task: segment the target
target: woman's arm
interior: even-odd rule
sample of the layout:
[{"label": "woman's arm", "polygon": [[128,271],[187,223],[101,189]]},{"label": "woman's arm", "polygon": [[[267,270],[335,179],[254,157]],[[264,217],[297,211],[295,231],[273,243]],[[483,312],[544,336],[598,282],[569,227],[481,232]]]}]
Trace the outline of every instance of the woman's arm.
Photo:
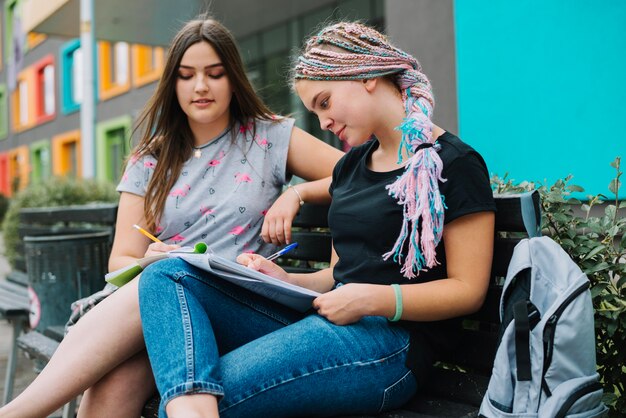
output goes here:
[{"label": "woman's arm", "polygon": [[267,242],[271,242],[276,245],[291,242],[291,224],[300,207],[300,198],[305,202],[322,204],[330,202],[330,195],[328,191],[330,184],[332,171],[337,161],[343,156],[343,152],[319,140],[301,129],[294,127],[292,133],[287,158],[287,171],[310,181],[291,187],[280,196],[268,211],[265,217],[261,232],[262,238]]},{"label": "woman's arm", "polygon": [[[292,133],[287,158],[287,171],[300,177],[310,181],[323,179],[331,176],[333,168],[339,159],[344,155],[343,152],[316,138],[299,128],[294,127]],[[321,203],[330,201],[330,197],[327,190],[322,187],[314,187],[308,190],[304,187],[301,191],[299,184],[298,189],[305,201]]]},{"label": "woman's arm", "polygon": [[[447,224],[444,229],[444,242],[446,254],[448,277],[444,279],[400,286],[403,299],[403,320],[430,321],[441,320],[467,314],[478,310],[482,304],[488,287],[493,253],[494,221],[495,217],[493,212],[482,212],[463,216]],[[390,317],[394,316],[396,307],[394,290],[391,286],[366,284],[347,284],[317,298],[314,302],[314,306],[320,314],[336,324],[347,324],[358,321],[363,316],[370,315]]]},{"label": "woman's arm", "polygon": [[126,266],[143,257],[152,255],[177,248],[178,246],[159,243],[153,243],[146,237],[134,229],[132,225],[135,224],[145,227],[144,208],[144,198],[140,196],[122,191],[119,202],[114,240],[109,260],[109,271],[113,271]]}]

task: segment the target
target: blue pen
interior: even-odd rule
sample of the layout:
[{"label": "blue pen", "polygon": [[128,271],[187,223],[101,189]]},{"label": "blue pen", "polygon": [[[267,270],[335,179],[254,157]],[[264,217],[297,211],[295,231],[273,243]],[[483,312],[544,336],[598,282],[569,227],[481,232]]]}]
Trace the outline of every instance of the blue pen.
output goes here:
[{"label": "blue pen", "polygon": [[295,242],[291,244],[282,249],[275,253],[267,257],[267,260],[271,261],[283,255],[292,250],[298,246],[298,242]]}]

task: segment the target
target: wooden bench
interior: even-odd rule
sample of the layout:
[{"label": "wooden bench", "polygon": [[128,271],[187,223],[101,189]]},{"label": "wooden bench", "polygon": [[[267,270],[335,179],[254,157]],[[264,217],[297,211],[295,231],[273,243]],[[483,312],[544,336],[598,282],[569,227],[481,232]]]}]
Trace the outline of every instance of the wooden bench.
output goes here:
[{"label": "wooden bench", "polygon": [[[475,417],[486,390],[496,349],[499,327],[499,303],[502,286],[513,250],[516,244],[527,235],[526,231],[537,231],[540,220],[539,193],[534,192],[521,195],[496,195],[497,212],[496,217],[496,234],[491,283],[486,300],[480,311],[464,318],[463,337],[459,349],[434,367],[428,386],[402,408],[379,416],[385,418]],[[330,260],[330,237],[327,227],[327,207],[305,204],[295,221],[292,240],[299,243],[298,249],[290,252],[288,259],[278,259],[289,271],[314,271]],[[19,339],[21,347],[38,358],[49,359],[58,343],[54,338],[39,333],[36,343],[23,344],[30,333]],[[144,418],[157,417],[159,400],[156,396],[146,404],[143,413]],[[62,338],[62,331],[56,330],[56,339]],[[55,330],[49,330],[48,334],[54,336]]]}]

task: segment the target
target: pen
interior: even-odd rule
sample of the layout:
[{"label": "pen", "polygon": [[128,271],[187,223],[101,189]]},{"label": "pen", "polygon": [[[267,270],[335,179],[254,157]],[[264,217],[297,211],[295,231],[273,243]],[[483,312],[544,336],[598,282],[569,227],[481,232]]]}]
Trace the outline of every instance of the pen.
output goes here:
[{"label": "pen", "polygon": [[285,254],[298,246],[298,242],[296,242],[289,245],[275,253],[267,257],[267,260],[271,261]]},{"label": "pen", "polygon": [[138,225],[135,224],[132,226],[145,236],[152,240],[154,242],[156,242],[161,243],[162,241],[157,238],[147,231]]}]

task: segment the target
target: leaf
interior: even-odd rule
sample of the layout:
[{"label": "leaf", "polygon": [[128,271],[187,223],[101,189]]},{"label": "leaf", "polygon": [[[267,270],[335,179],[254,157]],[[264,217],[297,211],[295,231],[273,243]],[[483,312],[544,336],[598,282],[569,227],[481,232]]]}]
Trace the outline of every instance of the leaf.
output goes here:
[{"label": "leaf", "polygon": [[614,194],[617,194],[621,186],[621,183],[617,178],[610,181],[608,189]]},{"label": "leaf", "polygon": [[601,244],[601,245],[598,246],[594,248],[587,254],[583,257],[582,261],[589,259],[590,259],[597,254],[606,248],[606,246]]},{"label": "leaf", "polygon": [[626,201],[622,201],[619,205],[619,209],[621,209],[626,208]]},{"label": "leaf", "polygon": [[584,188],[578,185],[569,185],[568,187],[570,191],[575,192],[584,192]]},{"label": "leaf", "polygon": [[616,210],[616,209],[615,205],[607,205],[607,206],[605,209],[605,214],[609,219],[611,221],[615,218]]},{"label": "leaf", "polygon": [[610,265],[606,262],[602,262],[600,263],[595,265],[588,269],[584,271],[586,273],[584,274],[589,274],[598,272],[610,268]]}]

